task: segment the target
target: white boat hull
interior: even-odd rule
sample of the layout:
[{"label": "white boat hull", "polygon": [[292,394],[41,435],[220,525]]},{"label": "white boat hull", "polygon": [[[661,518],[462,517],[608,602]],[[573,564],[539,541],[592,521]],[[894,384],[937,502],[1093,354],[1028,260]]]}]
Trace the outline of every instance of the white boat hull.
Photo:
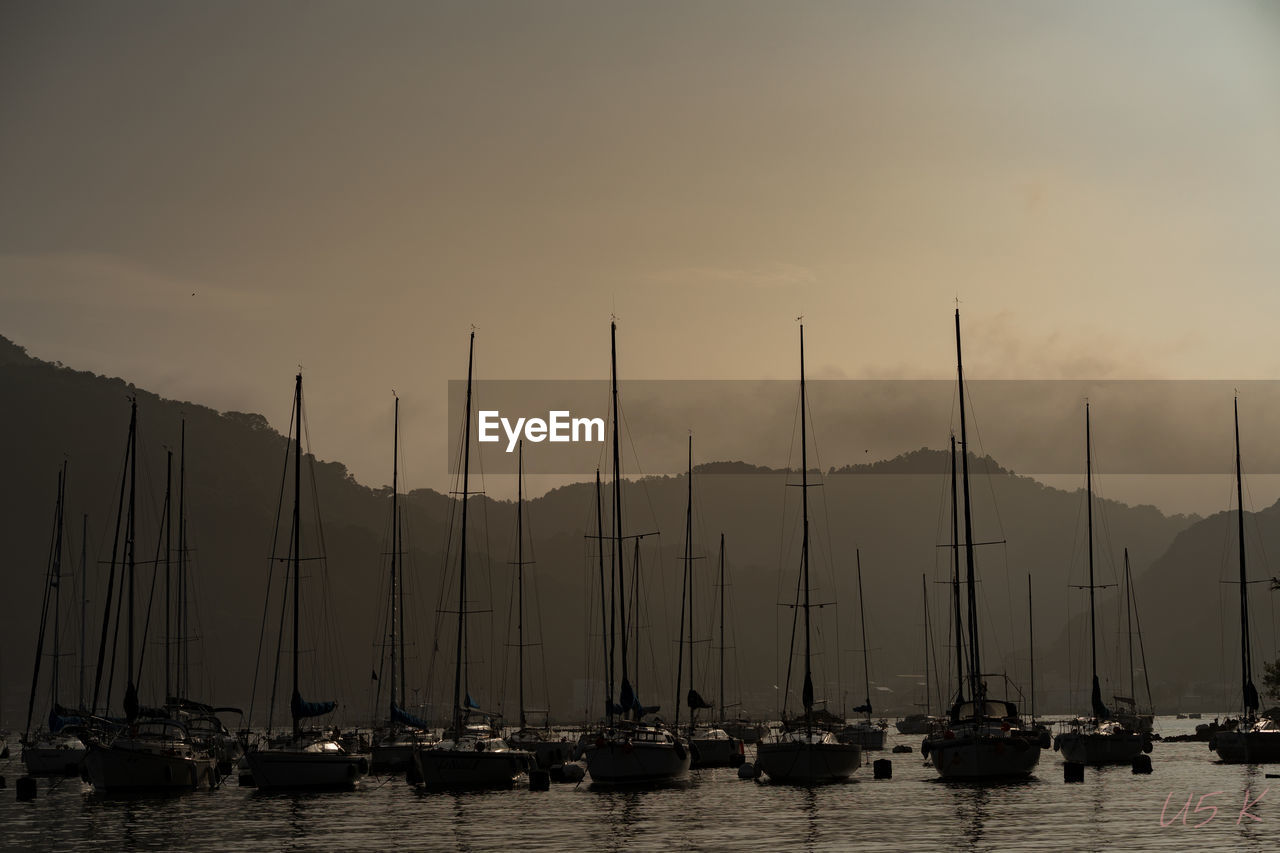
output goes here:
[{"label": "white boat hull", "polygon": [[292,749],[261,749],[249,752],[245,757],[253,777],[255,786],[264,791],[317,789],[348,790],[355,788],[361,778],[368,770],[368,760],[362,756],[338,752],[314,752]]},{"label": "white boat hull", "polygon": [[862,749],[859,745],[834,742],[807,742],[795,740],[787,740],[778,742],[761,742],[757,747],[756,765],[773,783],[811,785],[847,781],[861,765]]},{"label": "white boat hull", "polygon": [[687,748],[680,744],[638,741],[631,743],[622,743],[609,739],[602,745],[589,743],[584,752],[587,769],[593,783],[604,785],[650,784],[671,781],[686,775],[691,765],[691,757]]},{"label": "white boat hull", "polygon": [[1141,735],[1129,732],[1119,733],[1067,732],[1058,736],[1056,742],[1065,761],[1089,765],[1123,764],[1128,763],[1142,753],[1145,740]]},{"label": "white boat hull", "polygon": [[938,737],[924,740],[929,750],[928,756],[932,761],[938,773],[945,779],[976,780],[1029,777],[1038,762],[1040,754],[1039,744],[1026,738],[981,734],[961,734],[952,738]]},{"label": "white boat hull", "polygon": [[91,748],[84,759],[84,766],[91,783],[99,792],[166,791],[193,791],[199,789],[212,789],[217,783],[216,763],[212,758],[162,754],[116,746]]},{"label": "white boat hull", "polygon": [[414,750],[413,757],[422,785],[431,788],[455,788],[510,787],[528,770],[534,759],[530,753],[520,750],[479,751],[472,749],[434,748],[428,747]]}]

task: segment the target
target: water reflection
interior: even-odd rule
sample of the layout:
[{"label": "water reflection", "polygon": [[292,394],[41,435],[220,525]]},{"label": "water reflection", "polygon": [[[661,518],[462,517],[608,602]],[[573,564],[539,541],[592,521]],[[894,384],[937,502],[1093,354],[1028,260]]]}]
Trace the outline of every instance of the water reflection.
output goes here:
[{"label": "water reflection", "polygon": [[985,822],[988,816],[988,807],[991,795],[989,790],[984,786],[963,786],[957,792],[956,813],[961,822],[968,848],[972,850],[982,849]]},{"label": "water reflection", "polygon": [[810,851],[814,850],[818,842],[819,837],[818,804],[818,791],[812,787],[801,789],[800,810],[805,820],[804,849]]}]

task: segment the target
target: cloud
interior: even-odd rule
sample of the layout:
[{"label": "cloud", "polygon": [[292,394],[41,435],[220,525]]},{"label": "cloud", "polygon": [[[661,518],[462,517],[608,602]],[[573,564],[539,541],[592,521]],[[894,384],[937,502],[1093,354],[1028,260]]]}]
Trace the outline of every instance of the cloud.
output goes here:
[{"label": "cloud", "polygon": [[692,267],[659,271],[649,276],[650,281],[664,285],[705,286],[743,285],[763,289],[800,287],[816,283],[819,278],[812,269],[800,265],[779,263],[771,266],[752,269],[742,268]]}]

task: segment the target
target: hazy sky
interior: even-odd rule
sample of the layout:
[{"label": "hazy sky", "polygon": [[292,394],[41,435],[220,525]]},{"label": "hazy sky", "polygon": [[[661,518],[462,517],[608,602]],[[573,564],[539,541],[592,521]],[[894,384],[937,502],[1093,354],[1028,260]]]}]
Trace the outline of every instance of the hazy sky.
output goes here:
[{"label": "hazy sky", "polygon": [[295,369],[304,366],[313,449],[371,485],[387,483],[392,389],[401,395],[408,486],[446,486],[447,380],[465,374],[467,331],[477,325],[477,375],[488,379],[607,377],[609,317],[617,314],[623,378],[791,378],[797,371],[795,317],[805,315],[811,377],[945,378],[953,369],[951,314],[958,294],[965,320],[967,373],[975,378],[1278,378],[1280,298],[1280,3],[1219,0],[1131,2],[548,2],[39,2],[0,5],[0,332],[41,358],[128,379],[168,397],[264,415],[285,429]]}]

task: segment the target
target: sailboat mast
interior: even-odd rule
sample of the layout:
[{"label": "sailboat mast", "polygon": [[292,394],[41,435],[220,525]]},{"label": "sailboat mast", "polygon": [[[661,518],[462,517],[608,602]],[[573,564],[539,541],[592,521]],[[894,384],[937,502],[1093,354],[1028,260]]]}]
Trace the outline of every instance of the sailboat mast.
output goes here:
[{"label": "sailboat mast", "polygon": [[166,456],[166,472],[165,529],[164,559],[165,581],[165,623],[164,664],[165,680],[164,695],[166,704],[173,695],[172,664],[173,629],[172,613],[174,605],[172,590],[173,584],[171,558],[171,539],[173,515],[172,505],[169,498],[172,481],[172,465],[173,455],[171,449]]},{"label": "sailboat mast", "polygon": [[1091,695],[1092,713],[1096,716],[1106,716],[1103,711],[1096,659],[1096,617],[1093,534],[1091,450],[1090,409],[1086,400],[1086,473],[1087,495],[1086,513],[1088,542],[1088,551],[1091,655],[1092,681]]},{"label": "sailboat mast", "polygon": [[[678,731],[681,700],[680,691],[683,681],[683,671],[686,612],[689,618],[688,633],[690,685],[692,690],[693,679],[692,628],[692,608],[690,575],[691,561],[692,473],[692,435],[688,439],[688,464],[686,477],[688,494],[686,509],[686,522],[682,576],[680,624],[678,639],[676,697],[674,726]],[[690,703],[691,727],[694,709]]]},{"label": "sailboat mast", "polygon": [[[120,497],[115,513],[115,533],[111,541],[111,568],[106,578],[106,596],[102,605],[102,634],[97,645],[97,666],[93,674],[93,707],[89,710],[95,714],[99,708],[100,691],[102,687],[102,667],[106,661],[106,635],[110,634],[111,618],[111,601],[115,596],[115,556],[119,555],[120,533],[120,523],[124,516],[124,476],[120,480]],[[124,460],[127,465],[133,449],[133,431],[138,426],[138,399],[131,397],[129,401],[129,434],[124,443]],[[115,652],[111,656],[111,673],[115,671]],[[106,690],[110,698],[111,688],[111,675],[109,675]],[[120,622],[116,619],[115,624],[118,630]]]},{"label": "sailboat mast", "polygon": [[461,529],[457,641],[452,719],[455,737],[460,737],[463,731],[463,661],[465,642],[467,531],[469,470],[470,424],[472,394],[472,374],[475,330],[470,334],[463,442],[463,462],[461,503]]},{"label": "sailboat mast", "polygon": [[951,508],[952,594],[954,613],[956,659],[957,667],[957,703],[963,701],[965,678],[965,669],[962,614],[961,609],[959,543],[959,504],[957,466],[957,449],[954,433],[950,436],[951,486],[952,504]]},{"label": "sailboat mast", "polygon": [[803,610],[805,629],[805,673],[802,691],[802,701],[805,711],[807,726],[812,727],[812,712],[814,700],[811,667],[810,618],[809,547],[809,529],[807,487],[807,446],[806,413],[807,406],[804,363],[803,324],[800,328],[800,369],[801,440],[802,462],[801,467],[802,485],[802,568],[804,592],[803,603]]},{"label": "sailboat mast", "polygon": [[635,705],[636,719],[639,720],[643,714],[642,707],[639,702],[639,679],[641,646],[640,629],[642,625],[641,618],[641,601],[640,597],[641,583],[641,544],[642,536],[636,535],[633,540],[632,583],[632,604],[633,612],[632,616],[637,635],[632,647],[634,656],[632,673],[634,677],[632,693],[636,699]]},{"label": "sailboat mast", "polygon": [[596,475],[597,536],[602,625],[602,634],[606,695],[605,712],[607,720],[612,721],[614,711],[613,692],[612,645],[613,641],[612,622],[612,608],[607,606],[605,594],[606,578],[602,508],[602,488],[600,470],[597,466]]},{"label": "sailboat mast", "polygon": [[[1139,648],[1139,657],[1143,667],[1145,688],[1148,708],[1152,704],[1149,674],[1145,659],[1145,651],[1142,639],[1141,621],[1135,594],[1132,593],[1132,585],[1130,581],[1130,595],[1133,600],[1132,615],[1135,625]],[[1128,553],[1125,549],[1126,567],[1128,566]],[[1136,706],[1136,695],[1134,697]]]},{"label": "sailboat mast", "polygon": [[181,421],[180,440],[178,519],[178,632],[177,649],[178,683],[181,697],[185,698],[189,696],[189,655],[188,650],[187,589],[186,558],[187,554],[186,537],[185,492],[185,418]]},{"label": "sailboat mast", "polygon": [[51,596],[56,586],[54,567],[56,563],[56,550],[58,546],[63,496],[65,465],[64,461],[64,468],[59,471],[57,487],[57,498],[55,506],[55,515],[42,598],[42,606],[40,624],[33,666],[27,718],[23,736],[24,743],[29,737],[38,687],[41,664],[44,654],[43,649]]},{"label": "sailboat mast", "polygon": [[922,572],[922,600],[924,611],[924,670],[925,686],[924,697],[925,701],[924,706],[926,715],[930,712],[930,681],[929,677],[930,665],[930,645],[931,633],[930,616],[927,593],[927,577]]},{"label": "sailboat mast", "polygon": [[725,597],[726,593],[724,579],[725,556],[724,533],[722,532],[720,538],[719,562],[720,612],[719,685],[719,720],[725,720],[724,683],[724,663],[725,643],[724,639],[725,617]]},{"label": "sailboat mast", "polygon": [[1124,550],[1125,576],[1126,608],[1127,631],[1128,637],[1128,655],[1130,682],[1130,690],[1129,695],[1133,702],[1136,715],[1137,709],[1135,674],[1133,663],[1133,612],[1130,567],[1127,546]]},{"label": "sailboat mast", "polygon": [[83,513],[82,518],[82,527],[80,567],[79,573],[81,598],[79,644],[79,661],[77,683],[77,708],[83,712],[85,705],[85,688],[84,679],[86,663],[86,624],[88,595],[87,586],[87,513]]},{"label": "sailboat mast", "polygon": [[302,376],[300,372],[296,376],[295,401],[295,427],[294,472],[295,497],[292,516],[292,534],[293,548],[291,569],[293,577],[292,680],[291,716],[293,723],[293,734],[295,739],[300,738],[301,732],[300,720],[294,707],[300,698],[299,679],[300,599],[300,521],[302,438]]},{"label": "sailboat mast", "polygon": [[[127,558],[128,594],[128,656],[126,668],[127,672],[127,702],[136,701],[137,682],[134,678],[134,654],[135,576],[136,562],[135,551],[136,515],[136,443],[136,399],[134,405],[134,427],[131,431],[129,500],[125,544]],[[136,715],[126,707],[126,713],[131,718]]]},{"label": "sailboat mast", "polygon": [[621,623],[620,639],[621,663],[620,699],[624,718],[631,710],[629,706],[633,697],[628,675],[626,610],[625,603],[624,558],[622,552],[622,534],[619,423],[616,352],[616,322],[611,322],[612,440],[614,533],[617,570],[617,605]]},{"label": "sailboat mast", "polygon": [[524,664],[523,617],[524,613],[523,578],[523,532],[522,528],[523,514],[523,463],[522,459],[523,447],[522,438],[518,443],[517,502],[517,582],[518,590],[517,629],[518,633],[519,723],[521,728],[526,727],[526,716],[524,694]]},{"label": "sailboat mast", "polygon": [[390,663],[390,698],[393,714],[399,700],[397,662],[397,642],[399,610],[397,563],[399,546],[398,485],[398,416],[399,400],[393,393],[394,400],[393,415],[393,461],[392,516],[390,570],[391,614]]},{"label": "sailboat mast", "polygon": [[855,549],[859,600],[859,607],[863,657],[864,661],[864,676],[865,702],[867,721],[870,722],[872,711],[869,683],[869,656],[866,639],[865,610],[864,605],[861,566],[860,561],[860,549]]},{"label": "sailboat mast", "polygon": [[959,310],[955,314],[958,385],[962,479],[962,488],[964,500],[964,522],[966,569],[968,589],[968,606],[971,671],[970,676],[970,691],[975,702],[983,700],[985,692],[981,682],[981,669],[978,634],[974,548],[973,544],[967,437]]},{"label": "sailboat mast", "polygon": [[1240,607],[1242,680],[1245,715],[1247,720],[1252,721],[1254,717],[1253,713],[1259,706],[1258,695],[1251,679],[1251,655],[1249,639],[1249,621],[1247,595],[1246,549],[1245,550],[1242,472],[1239,431],[1238,406],[1238,397],[1233,401],[1236,460],[1236,476],[1238,515]]},{"label": "sailboat mast", "polygon": [[53,703],[58,703],[60,667],[60,619],[61,571],[64,520],[67,484],[67,463],[65,459],[60,473],[55,530],[55,538],[54,557],[51,569],[51,584],[54,590],[53,615],[53,661],[51,671],[51,690]]},{"label": "sailboat mast", "polygon": [[1028,610],[1030,658],[1030,714],[1032,721],[1036,719],[1035,702],[1036,697],[1035,690],[1035,677],[1034,630],[1034,611],[1033,607],[1031,574],[1029,572],[1027,577],[1028,597]]}]

